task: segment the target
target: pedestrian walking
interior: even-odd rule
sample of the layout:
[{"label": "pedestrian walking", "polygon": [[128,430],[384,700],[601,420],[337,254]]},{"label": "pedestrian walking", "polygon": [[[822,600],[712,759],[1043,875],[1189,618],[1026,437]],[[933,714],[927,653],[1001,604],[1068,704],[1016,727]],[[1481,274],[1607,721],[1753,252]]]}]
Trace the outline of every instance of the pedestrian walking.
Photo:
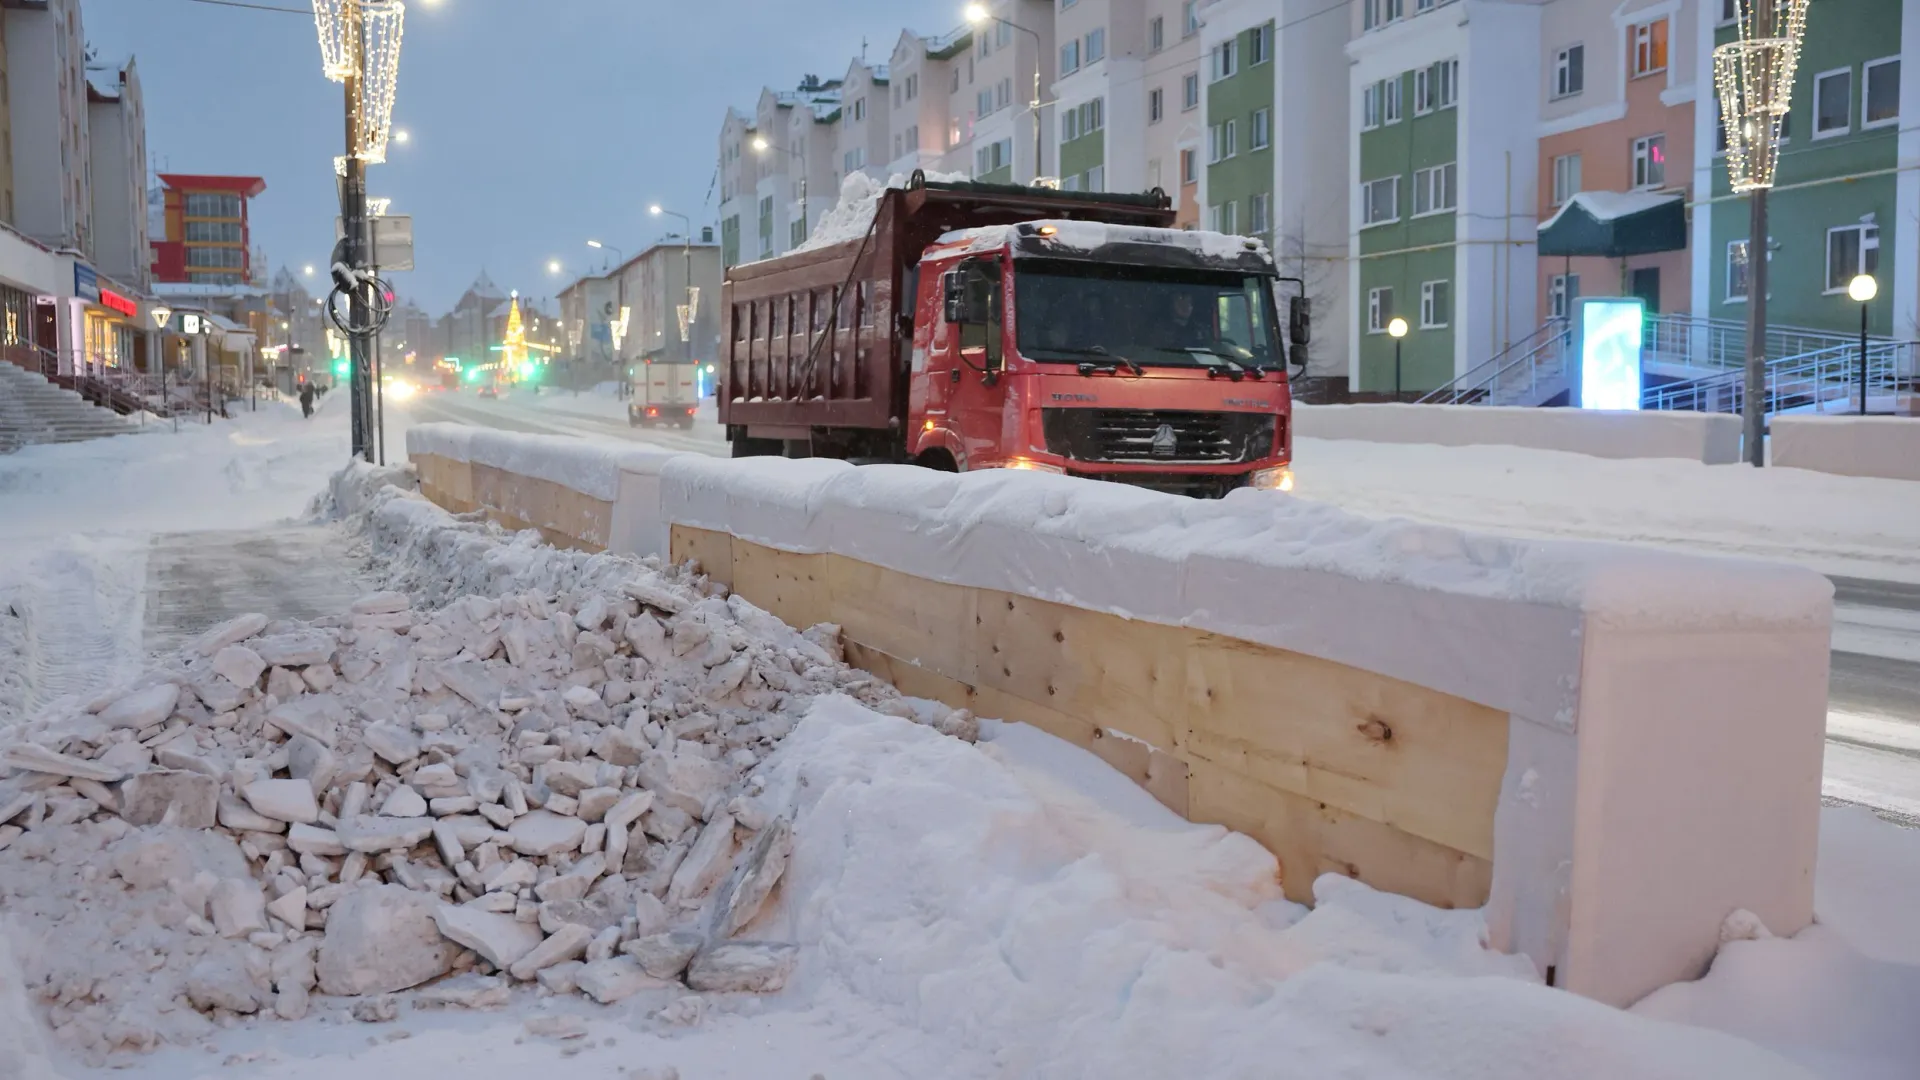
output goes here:
[{"label": "pedestrian walking", "polygon": [[303,413],[303,417],[310,419],[314,410],[315,390],[312,383],[303,383],[299,393],[299,398]]}]

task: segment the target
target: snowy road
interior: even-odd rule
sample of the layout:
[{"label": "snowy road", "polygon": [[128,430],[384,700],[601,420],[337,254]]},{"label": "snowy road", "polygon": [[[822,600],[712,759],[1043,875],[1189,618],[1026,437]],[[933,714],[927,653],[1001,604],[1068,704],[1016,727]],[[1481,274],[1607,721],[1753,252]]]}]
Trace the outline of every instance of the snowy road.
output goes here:
[{"label": "snowy road", "polygon": [[[533,397],[514,395],[498,399],[481,399],[468,394],[443,393],[419,396],[406,403],[403,410],[416,422],[447,421],[536,434],[563,435],[639,442],[679,451],[726,456],[727,444],[709,402],[691,430],[631,427],[624,418],[624,403],[589,395],[574,396],[556,393]],[[397,457],[394,442],[389,443],[389,458]],[[390,414],[402,407],[390,406]]]}]

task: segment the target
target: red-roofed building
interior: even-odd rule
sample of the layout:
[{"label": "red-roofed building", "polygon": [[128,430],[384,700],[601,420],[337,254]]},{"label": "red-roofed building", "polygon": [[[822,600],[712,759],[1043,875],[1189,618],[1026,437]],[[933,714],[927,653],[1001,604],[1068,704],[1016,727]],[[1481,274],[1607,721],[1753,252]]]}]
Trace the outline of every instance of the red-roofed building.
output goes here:
[{"label": "red-roofed building", "polygon": [[154,282],[223,285],[244,285],[253,283],[248,203],[266,189],[264,179],[256,177],[161,174],[165,237],[152,241]]}]

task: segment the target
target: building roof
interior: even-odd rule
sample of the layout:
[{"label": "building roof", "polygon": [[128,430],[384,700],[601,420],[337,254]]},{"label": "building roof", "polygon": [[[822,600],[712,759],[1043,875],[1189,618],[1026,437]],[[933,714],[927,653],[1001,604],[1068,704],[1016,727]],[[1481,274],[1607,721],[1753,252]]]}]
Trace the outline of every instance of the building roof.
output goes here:
[{"label": "building roof", "polygon": [[258,297],[267,295],[267,290],[256,286],[194,283],[158,282],[153,287],[154,294],[162,298],[203,299]]},{"label": "building roof", "polygon": [[925,39],[925,44],[928,56],[935,59],[948,59],[963,52],[973,44],[973,31],[970,25],[964,25],[945,34],[932,36]]},{"label": "building roof", "polygon": [[263,178],[257,177],[185,174],[159,174],[159,180],[167,187],[175,190],[220,191],[230,191],[248,198],[256,197],[265,190],[266,184]]}]

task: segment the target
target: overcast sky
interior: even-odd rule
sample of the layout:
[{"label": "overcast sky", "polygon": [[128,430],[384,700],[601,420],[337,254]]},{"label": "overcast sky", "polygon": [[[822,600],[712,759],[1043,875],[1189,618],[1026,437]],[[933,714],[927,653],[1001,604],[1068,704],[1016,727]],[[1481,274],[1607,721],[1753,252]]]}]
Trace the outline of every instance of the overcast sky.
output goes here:
[{"label": "overcast sky", "polygon": [[[499,285],[531,297],[550,296],[568,279],[547,273],[550,258],[577,272],[602,256],[584,246],[589,236],[634,253],[675,225],[647,215],[653,200],[711,225],[717,216],[717,193],[711,196],[718,132],[727,105],[751,110],[762,85],[792,86],[804,72],[840,76],[867,38],[871,60],[885,60],[904,25],[924,33],[945,32],[959,21],[960,0],[831,0],[803,5],[781,0],[409,0],[395,118],[413,137],[370,171],[370,193],[394,198],[393,212],[414,215],[418,271],[394,277],[398,289],[436,313],[448,308],[483,267]],[[102,56],[135,53],[146,99],[148,149],[162,171],[263,176],[268,188],[252,205],[253,236],[274,268],[325,262],[337,209],[330,164],[343,146],[341,88],[322,77],[311,13],[280,14],[180,0],[82,0],[86,35]],[[305,10],[304,0],[257,0]]]}]

